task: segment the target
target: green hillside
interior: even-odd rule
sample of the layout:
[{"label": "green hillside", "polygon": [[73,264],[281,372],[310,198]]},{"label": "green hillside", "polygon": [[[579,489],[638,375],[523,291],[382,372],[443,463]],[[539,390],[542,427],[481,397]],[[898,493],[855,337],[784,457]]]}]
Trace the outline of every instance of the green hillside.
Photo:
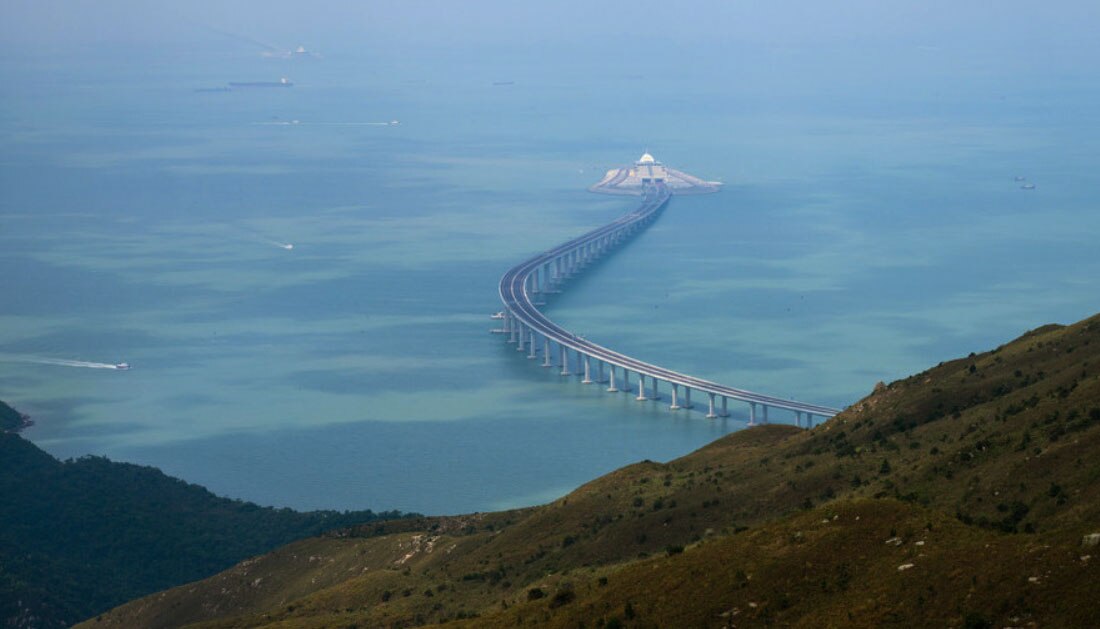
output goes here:
[{"label": "green hillside", "polygon": [[17,432],[25,426],[29,419],[4,402],[0,400],[0,432]]},{"label": "green hillside", "polygon": [[0,623],[7,627],[63,627],[136,597],[213,574],[243,559],[324,530],[396,515],[366,511],[348,513],[326,512],[301,513],[217,497],[201,487],[166,476],[154,468],[117,463],[95,456],[62,463],[15,434],[0,433]]},{"label": "green hillside", "polygon": [[1087,545],[1100,521],[1100,316],[1069,326],[1045,326],[993,351],[948,362],[876,390],[839,416],[809,431],[775,424],[734,433],[669,464],[642,462],[591,482],[551,504],[525,510],[377,523],[293,544],[205,580],[128,604],[90,622],[89,626],[173,626],[193,623],[213,627],[412,626],[448,622],[471,627],[546,625],[567,627],[818,626],[1100,626],[1100,612],[1094,602],[1100,548]]}]

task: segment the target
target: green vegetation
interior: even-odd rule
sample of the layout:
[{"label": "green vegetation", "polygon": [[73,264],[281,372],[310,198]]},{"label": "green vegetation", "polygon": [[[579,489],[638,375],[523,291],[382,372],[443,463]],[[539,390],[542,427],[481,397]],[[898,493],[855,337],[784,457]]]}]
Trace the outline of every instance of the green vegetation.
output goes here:
[{"label": "green vegetation", "polygon": [[205,489],[164,475],[154,468],[116,463],[100,457],[88,457],[62,463],[15,434],[0,433],[0,624],[12,627],[64,627],[138,596],[207,576],[246,558],[298,539],[330,529],[398,515],[394,513],[350,512],[298,512],[216,497]]},{"label": "green vegetation", "polygon": [[197,624],[206,627],[412,626],[443,623],[465,627],[551,626],[555,627],[834,626],[1100,626],[1093,584],[1100,582],[1100,547],[1087,545],[1093,533],[1100,542],[1100,321],[1100,315],[1069,327],[1046,326],[995,350],[947,363],[876,390],[839,416],[809,431],[775,424],[734,433],[667,465],[645,461],[593,481],[549,505],[507,512],[381,522],[295,543],[198,583],[127,604],[88,625],[132,627]]},{"label": "green vegetation", "polygon": [[23,428],[26,424],[27,418],[3,401],[0,401],[0,432],[17,432]]}]

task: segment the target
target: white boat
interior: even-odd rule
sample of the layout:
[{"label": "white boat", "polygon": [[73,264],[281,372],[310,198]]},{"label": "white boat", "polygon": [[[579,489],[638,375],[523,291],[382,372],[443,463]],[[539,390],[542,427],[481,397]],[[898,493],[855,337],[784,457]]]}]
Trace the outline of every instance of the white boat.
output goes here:
[{"label": "white boat", "polygon": [[498,312],[491,315],[491,319],[504,319],[505,315],[503,311]]},{"label": "white boat", "polygon": [[121,362],[114,365],[115,370],[127,370],[131,369],[129,364],[125,362]]}]

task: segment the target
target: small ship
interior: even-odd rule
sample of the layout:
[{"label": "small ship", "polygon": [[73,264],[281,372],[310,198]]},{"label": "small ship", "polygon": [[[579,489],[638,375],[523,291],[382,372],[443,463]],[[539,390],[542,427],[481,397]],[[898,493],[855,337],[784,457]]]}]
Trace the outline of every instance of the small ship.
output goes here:
[{"label": "small ship", "polygon": [[114,369],[119,370],[128,370],[131,368],[129,364],[130,363],[122,362],[114,365]]},{"label": "small ship", "polygon": [[260,88],[275,87],[290,87],[295,85],[285,77],[284,77],[277,81],[263,81],[241,82],[229,82],[228,85],[232,88],[249,88],[256,87]]}]

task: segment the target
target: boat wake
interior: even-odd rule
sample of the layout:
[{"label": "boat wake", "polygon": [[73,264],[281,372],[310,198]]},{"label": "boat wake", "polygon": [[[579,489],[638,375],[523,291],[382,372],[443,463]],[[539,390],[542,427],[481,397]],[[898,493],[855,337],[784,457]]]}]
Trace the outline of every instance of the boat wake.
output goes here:
[{"label": "boat wake", "polygon": [[0,360],[12,362],[18,362],[57,366],[81,368],[118,370],[130,370],[130,365],[124,362],[120,363],[105,363],[64,359],[57,359],[36,357],[16,356],[0,356]]},{"label": "boat wake", "polygon": [[401,124],[398,120],[393,120],[382,122],[305,122],[298,120],[291,120],[287,121],[278,121],[256,122],[251,124],[262,126],[397,126]]},{"label": "boat wake", "polygon": [[256,230],[248,227],[237,227],[241,232],[246,233],[251,237],[255,238],[267,244],[278,247],[285,250],[293,250],[294,246],[292,243],[275,240]]}]

